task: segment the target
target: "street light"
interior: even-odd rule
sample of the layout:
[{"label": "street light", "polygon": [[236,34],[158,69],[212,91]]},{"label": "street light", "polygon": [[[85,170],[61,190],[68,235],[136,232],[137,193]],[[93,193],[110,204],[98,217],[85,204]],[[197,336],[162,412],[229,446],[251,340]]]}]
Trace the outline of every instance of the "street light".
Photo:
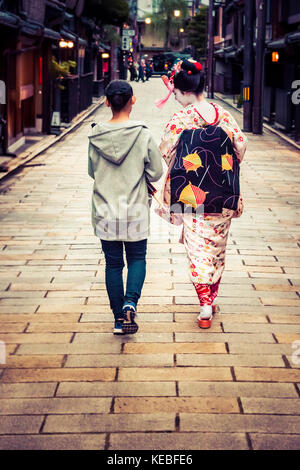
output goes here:
[{"label": "street light", "polygon": [[174,9],[174,16],[176,17],[180,17],[181,13],[181,11],[176,9],[175,11]]},{"label": "street light", "polygon": [[152,18],[148,17],[146,18],[145,19],[145,23],[147,24],[151,24],[151,19]]},{"label": "street light", "polygon": [[62,48],[73,48],[74,46],[74,45],[73,41],[67,41],[63,39],[61,39],[59,43],[59,47]]}]

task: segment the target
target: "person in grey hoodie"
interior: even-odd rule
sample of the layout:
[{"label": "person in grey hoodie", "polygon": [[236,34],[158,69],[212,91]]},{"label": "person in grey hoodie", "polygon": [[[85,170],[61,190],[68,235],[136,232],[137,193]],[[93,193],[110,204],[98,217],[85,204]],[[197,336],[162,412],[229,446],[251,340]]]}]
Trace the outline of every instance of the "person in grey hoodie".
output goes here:
[{"label": "person in grey hoodie", "polygon": [[[109,122],[95,124],[89,136],[88,173],[94,180],[92,199],[92,223],[95,235],[100,238],[106,262],[105,280],[111,308],[115,317],[114,334],[136,333],[138,326],[135,320],[136,307],[141,294],[146,272],[146,259],[147,238],[150,233],[150,208],[147,181],[155,183],[162,175],[163,171],[161,154],[148,129],[143,122],[130,120],[130,114],[136,99],[130,84],[122,80],[114,80],[106,87],[106,105],[110,107],[112,112],[112,117]],[[125,294],[122,274],[124,266],[123,250],[125,248],[128,269],[126,289]]]}]

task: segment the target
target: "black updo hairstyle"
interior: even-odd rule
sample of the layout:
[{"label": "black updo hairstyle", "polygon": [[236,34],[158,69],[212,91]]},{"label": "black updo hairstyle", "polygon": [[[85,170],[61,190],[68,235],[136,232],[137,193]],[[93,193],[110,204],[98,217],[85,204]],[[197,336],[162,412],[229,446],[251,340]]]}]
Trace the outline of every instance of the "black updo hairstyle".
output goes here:
[{"label": "black updo hairstyle", "polygon": [[181,71],[177,73],[174,77],[174,87],[178,89],[182,92],[192,92],[196,94],[202,94],[204,90],[205,82],[205,78],[204,73],[197,68],[196,63],[185,59],[181,65]]},{"label": "black updo hairstyle", "polygon": [[105,90],[105,94],[108,101],[111,107],[115,111],[120,111],[125,107],[129,100],[133,95],[133,90],[130,84],[124,80],[112,80],[108,85]]}]

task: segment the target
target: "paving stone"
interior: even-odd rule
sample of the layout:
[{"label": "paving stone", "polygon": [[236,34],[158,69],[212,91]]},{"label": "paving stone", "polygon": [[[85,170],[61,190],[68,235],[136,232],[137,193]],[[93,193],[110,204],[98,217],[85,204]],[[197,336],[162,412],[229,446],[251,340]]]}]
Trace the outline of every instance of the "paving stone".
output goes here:
[{"label": "paving stone", "polygon": [[225,343],[210,343],[208,342],[204,344],[198,343],[126,343],[124,346],[124,353],[133,354],[147,354],[151,353],[154,354],[171,353],[176,354],[174,353],[190,354],[194,353],[207,354],[220,353],[227,354]]},{"label": "paving stone", "polygon": [[179,381],[193,381],[214,380],[219,381],[232,380],[232,376],[229,367],[220,367],[216,368],[210,367],[198,367],[182,368],[178,367],[168,368],[152,368],[120,368],[118,379],[120,381]]},{"label": "paving stone", "polygon": [[80,355],[91,354],[116,354],[121,352],[122,343],[118,342],[114,343],[95,344],[81,343],[73,344],[75,343],[53,344],[21,344],[16,353],[18,355],[29,355],[36,354],[40,355],[63,354],[76,354]]},{"label": "paving stone", "polygon": [[[74,344],[85,343],[91,343],[100,344],[106,342],[110,342],[114,343],[117,341],[124,342],[124,337],[116,338],[113,334],[105,333],[76,333],[73,341]],[[160,342],[165,343],[172,342],[173,338],[173,333],[139,333],[135,335],[126,335],[126,342]]]},{"label": "paving stone", "polygon": [[111,404],[111,399],[109,398],[60,398],[50,398],[44,398],[0,399],[0,415],[33,415],[56,414],[97,413],[109,413]]},{"label": "paving stone", "polygon": [[6,359],[6,363],[1,366],[4,368],[45,368],[49,368],[62,367],[64,356],[62,355],[40,356],[36,355],[24,356],[9,355]]},{"label": "paving stone", "polygon": [[[235,298],[231,297],[225,297],[219,298],[219,302],[220,304],[241,305],[250,303],[250,298],[247,298],[243,296]],[[176,305],[185,304],[187,303],[186,297],[183,297],[175,296],[175,303]],[[189,296],[188,301],[188,303],[191,304],[199,306],[199,301],[196,297],[190,298]],[[261,301],[257,298],[252,298],[251,296],[251,304],[256,305],[260,305]],[[258,297],[254,292],[253,297]]]},{"label": "paving stone", "polygon": [[282,356],[278,356],[272,355],[271,356],[249,355],[219,354],[212,354],[214,355],[207,354],[203,355],[195,354],[176,354],[176,362],[177,366],[210,366],[214,367],[227,366],[245,366],[254,367],[258,366],[265,367],[285,367],[285,363]]},{"label": "paving stone", "polygon": [[2,382],[10,383],[27,382],[49,382],[54,381],[58,382],[65,381],[80,381],[84,380],[89,381],[114,381],[116,369],[112,368],[54,368],[52,369],[9,369],[5,370],[1,378]]},{"label": "paving stone", "polygon": [[26,323],[13,323],[11,322],[5,323],[4,322],[0,324],[0,334],[7,333],[19,333],[24,332],[25,329],[27,325]]},{"label": "paving stone", "polygon": [[[276,333],[275,336],[278,343],[284,343],[291,344],[295,341],[300,341],[300,335],[299,333],[295,334],[286,334]],[[296,328],[294,329],[297,329],[297,325]]]},{"label": "paving stone", "polygon": [[270,314],[269,317],[269,319],[271,323],[290,324],[299,324],[300,322],[300,316],[296,314],[294,315],[275,315]]},{"label": "paving stone", "polygon": [[231,397],[243,396],[244,397],[286,397],[297,398],[298,394],[293,384],[283,383],[269,383],[247,382],[182,382],[184,381],[178,383],[179,392],[179,396],[208,396]]},{"label": "paving stone", "polygon": [[295,415],[300,415],[300,402],[299,398],[295,399],[291,398],[255,398],[247,398],[241,397],[241,401],[243,409],[245,414],[272,414]]},{"label": "paving stone", "polygon": [[114,433],[110,435],[110,443],[109,450],[134,450],[138,449],[143,450],[225,450],[248,450],[246,435],[242,433],[198,433],[200,432],[186,433],[182,432],[162,433]]},{"label": "paving stone", "polygon": [[145,414],[135,415],[109,414],[105,415],[101,414],[93,414],[57,415],[47,416],[43,431],[45,433],[49,433],[80,432],[80,433],[126,431],[171,431],[175,429],[175,414],[166,413],[160,414]]},{"label": "paving stone", "polygon": [[[173,322],[173,313],[139,313],[137,319],[138,322],[151,322],[152,324],[155,322]],[[112,313],[102,313],[96,314],[90,314],[83,314],[80,319],[80,322],[84,323],[87,322],[98,322],[96,321],[105,322],[113,322],[113,317]]]},{"label": "paving stone", "polygon": [[4,435],[7,434],[25,434],[38,433],[45,417],[41,416],[1,416],[1,423],[0,434]]},{"label": "paving stone", "polygon": [[207,413],[239,413],[239,406],[237,400],[233,398],[216,397],[212,398],[208,397],[204,397],[200,400],[195,397],[171,397],[173,398],[155,397],[151,398],[143,397],[125,398],[115,398],[114,413],[162,413],[166,412]]},{"label": "paving stone", "polygon": [[238,381],[246,381],[277,382],[297,382],[300,378],[300,370],[289,369],[285,368],[262,368],[238,367],[234,367],[235,375]]},{"label": "paving stone", "polygon": [[108,324],[109,323],[102,323],[98,322],[94,323],[65,323],[61,322],[57,324],[53,323],[48,323],[44,322],[43,324],[39,324],[38,322],[34,322],[29,325],[27,329],[27,333],[38,333],[42,331],[49,333],[55,332],[59,333],[70,332],[76,333],[74,332],[92,333],[96,332],[113,333],[113,326],[112,322]]},{"label": "paving stone", "polygon": [[283,435],[282,433],[278,434],[261,434],[251,433],[249,434],[253,450],[282,450],[286,451],[291,450],[299,450],[300,444],[300,434],[289,434]]},{"label": "paving stone", "polygon": [[50,383],[16,383],[12,384],[6,383],[0,383],[0,398],[9,398],[32,397],[53,397],[57,386],[58,385],[54,382]]},{"label": "paving stone", "polygon": [[71,334],[55,333],[48,333],[50,334],[44,333],[37,334],[31,333],[18,334],[10,333],[0,333],[0,338],[5,344],[14,343],[20,344],[29,343],[66,343],[70,342],[72,336]]},{"label": "paving stone", "polygon": [[175,333],[175,338],[176,342],[225,342],[232,343],[236,342],[243,343],[261,343],[259,342],[274,343],[275,340],[271,333],[214,333],[210,333],[208,329],[198,333]]},{"label": "paving stone", "polygon": [[[225,319],[222,323],[223,327],[225,333],[230,332],[235,332],[239,333],[243,332],[248,333],[256,333],[258,328],[257,329],[257,325],[248,323],[232,322],[227,323]],[[277,334],[281,332],[284,333],[290,333],[292,332],[300,334],[300,325],[296,324],[297,325],[282,325],[270,324],[259,325],[259,332],[271,332]]]},{"label": "paving stone", "polygon": [[[266,315],[262,314],[238,314],[237,318],[237,314],[222,313],[218,313],[214,314],[214,322],[221,322],[225,321],[235,323],[238,321],[240,323],[268,323],[268,319]],[[174,314],[174,318],[176,322],[186,322],[187,320],[191,321],[195,321],[196,314],[191,314],[185,313],[187,314]]]},{"label": "paving stone", "polygon": [[80,319],[80,314],[56,314],[50,315],[42,314],[44,315],[34,314],[26,314],[20,313],[12,314],[5,314],[1,313],[0,316],[1,320],[5,323],[11,323],[26,322],[26,324],[29,322],[33,323],[37,322],[39,323],[43,323],[56,322],[54,323],[63,322],[68,322],[77,323]]},{"label": "paving stone", "polygon": [[103,383],[97,382],[91,383],[85,382],[73,383],[61,382],[59,385],[56,396],[67,396],[71,397],[80,396],[84,397],[115,396],[176,396],[175,382],[139,382],[137,381],[133,383],[131,382],[121,382]]},{"label": "paving stone", "polygon": [[20,303],[20,299],[24,299],[24,304],[25,302],[34,301],[35,303],[39,303],[45,296],[47,291],[21,291],[23,292],[17,291],[5,291],[0,293],[0,295],[1,303],[5,304],[8,301],[14,304],[14,300],[12,299],[16,299],[16,304]]},{"label": "paving stone", "polygon": [[230,353],[235,354],[244,354],[248,355],[257,354],[268,355],[291,354],[291,344],[277,344],[257,343],[254,349],[252,343],[229,343],[229,349]]},{"label": "paving stone", "polygon": [[106,434],[73,434],[41,435],[34,434],[28,435],[0,436],[0,449],[3,450],[75,450],[73,451],[82,450],[103,450],[105,447],[105,440]]},{"label": "paving stone", "polygon": [[232,433],[239,432],[269,433],[292,434],[300,434],[300,417],[296,416],[268,415],[254,415],[230,414],[204,414],[180,413],[180,429],[183,431],[221,432],[222,433],[228,431],[229,428]]},{"label": "paving stone", "polygon": [[1,306],[1,303],[0,305],[0,315],[2,315],[2,313],[6,314],[10,314],[10,313],[14,314],[18,314],[19,313],[24,314],[28,313],[29,314],[33,314],[35,313],[37,309],[36,306],[32,305],[28,306],[29,305],[23,306],[23,304],[20,308],[20,306]]},{"label": "paving stone", "polygon": [[227,450],[248,450],[246,435],[242,433],[182,433],[184,432],[176,433],[171,433],[121,433],[123,434],[115,433],[111,434],[109,450],[133,450],[137,449],[146,450]]},{"label": "paving stone", "polygon": [[156,366],[168,366],[172,367],[174,364],[174,357],[170,354],[161,354],[145,355],[135,354],[137,355],[123,355],[87,355],[83,356],[79,355],[73,355],[68,357],[64,367],[130,367],[135,366],[139,367]]},{"label": "paving stone", "polygon": [[89,289],[90,285],[89,283],[77,283],[79,284],[68,282],[70,283],[41,283],[37,284],[27,283],[20,281],[14,282],[10,285],[10,291],[40,291],[67,291],[65,292],[72,291],[80,291],[85,289]]}]

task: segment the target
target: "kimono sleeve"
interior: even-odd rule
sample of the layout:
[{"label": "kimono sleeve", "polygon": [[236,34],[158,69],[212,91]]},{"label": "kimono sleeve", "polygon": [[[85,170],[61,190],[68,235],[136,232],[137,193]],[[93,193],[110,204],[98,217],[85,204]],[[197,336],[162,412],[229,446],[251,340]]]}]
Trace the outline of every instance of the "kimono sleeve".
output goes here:
[{"label": "kimono sleeve", "polygon": [[145,173],[147,178],[150,182],[154,182],[159,180],[163,173],[163,168],[162,164],[161,153],[152,136],[150,134],[148,144],[148,150],[147,155],[145,161]]},{"label": "kimono sleeve", "polygon": [[91,178],[95,179],[94,176],[94,172],[93,165],[91,157],[91,144],[89,141],[88,152],[88,174]]},{"label": "kimono sleeve", "polygon": [[235,119],[234,120],[233,116],[227,111],[223,114],[221,122],[221,126],[224,127],[232,133],[232,140],[233,146],[240,163],[242,161],[246,150],[247,144],[247,138],[245,134],[241,130]]},{"label": "kimono sleeve", "polygon": [[178,142],[181,133],[185,127],[179,115],[175,113],[165,128],[159,147],[163,157],[169,167],[170,161],[175,147]]}]

